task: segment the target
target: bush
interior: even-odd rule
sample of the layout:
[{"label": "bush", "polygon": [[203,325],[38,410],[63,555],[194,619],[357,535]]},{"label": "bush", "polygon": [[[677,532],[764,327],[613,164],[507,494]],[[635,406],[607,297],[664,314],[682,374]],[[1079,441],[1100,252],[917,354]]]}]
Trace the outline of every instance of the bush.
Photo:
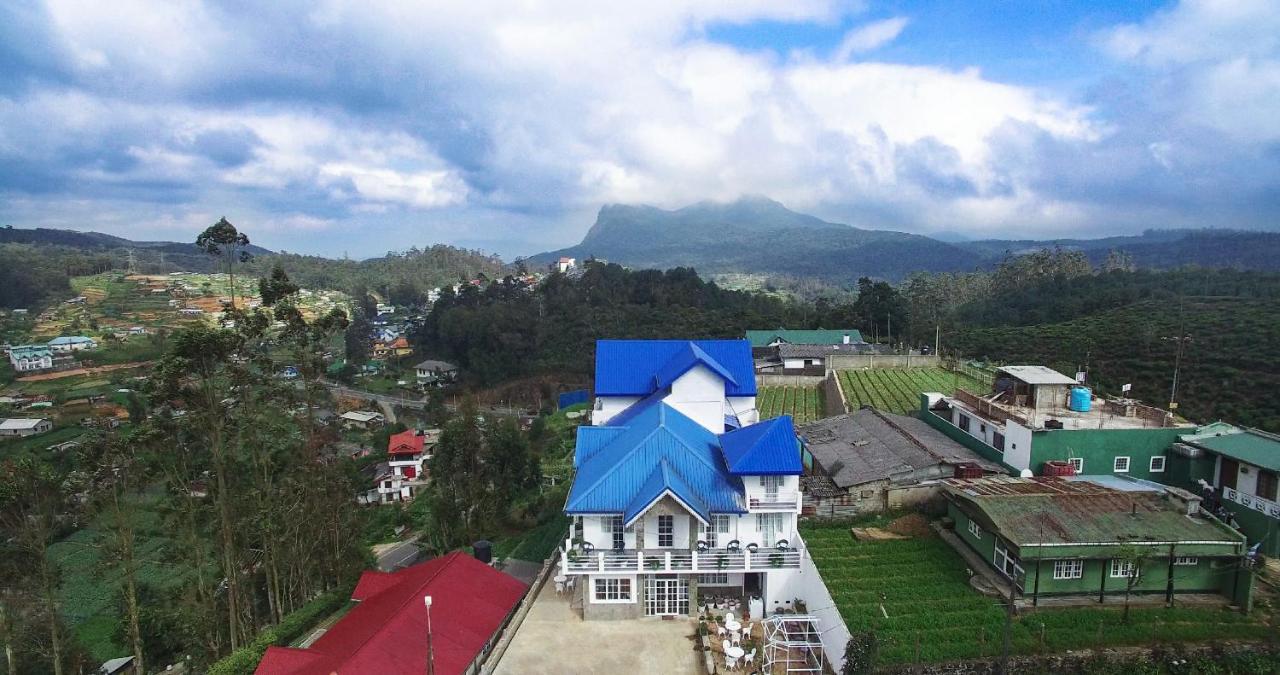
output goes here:
[{"label": "bush", "polygon": [[350,598],[353,588],[344,587],[320,596],[290,614],[279,624],[266,628],[249,644],[235,651],[212,665],[207,671],[208,675],[252,675],[268,647],[286,645],[315,625],[323,618],[336,611]]}]

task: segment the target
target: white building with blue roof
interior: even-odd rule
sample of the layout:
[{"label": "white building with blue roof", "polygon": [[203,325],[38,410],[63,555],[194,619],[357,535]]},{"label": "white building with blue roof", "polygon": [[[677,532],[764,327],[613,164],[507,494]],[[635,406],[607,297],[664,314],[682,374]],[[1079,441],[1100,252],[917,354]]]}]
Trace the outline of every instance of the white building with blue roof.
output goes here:
[{"label": "white building with blue roof", "polygon": [[789,603],[789,577],[799,573],[804,549],[795,525],[801,508],[799,477],[803,469],[798,442],[790,416],[759,422],[755,404],[756,388],[749,341],[743,340],[601,340],[596,347],[596,396],[591,426],[579,426],[574,460],[576,473],[564,511],[573,518],[573,535],[565,544],[561,573],[576,578],[575,593],[581,594],[585,619],[678,615],[696,612],[699,588],[760,598],[762,608],[772,609]]}]

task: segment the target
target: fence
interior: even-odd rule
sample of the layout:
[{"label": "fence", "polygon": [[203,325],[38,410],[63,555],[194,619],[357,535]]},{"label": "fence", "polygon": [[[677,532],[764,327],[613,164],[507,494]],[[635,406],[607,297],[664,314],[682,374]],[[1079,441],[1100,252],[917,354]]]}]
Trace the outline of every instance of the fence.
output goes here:
[{"label": "fence", "polygon": [[835,354],[827,356],[827,365],[829,370],[849,370],[879,368],[905,368],[924,367],[933,368],[940,367],[941,363],[937,355],[893,354]]},{"label": "fence", "polygon": [[818,385],[824,382],[826,378],[822,375],[793,375],[771,374],[756,374],[757,386],[791,386],[806,387]]}]

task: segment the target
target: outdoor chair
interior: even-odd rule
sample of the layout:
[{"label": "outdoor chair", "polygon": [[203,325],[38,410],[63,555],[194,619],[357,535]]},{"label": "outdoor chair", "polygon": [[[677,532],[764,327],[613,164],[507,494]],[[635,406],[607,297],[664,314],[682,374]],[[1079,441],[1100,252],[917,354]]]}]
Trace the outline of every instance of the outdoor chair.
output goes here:
[{"label": "outdoor chair", "polygon": [[565,582],[557,580],[553,583],[555,583],[555,590],[558,595],[562,595],[565,590]]}]

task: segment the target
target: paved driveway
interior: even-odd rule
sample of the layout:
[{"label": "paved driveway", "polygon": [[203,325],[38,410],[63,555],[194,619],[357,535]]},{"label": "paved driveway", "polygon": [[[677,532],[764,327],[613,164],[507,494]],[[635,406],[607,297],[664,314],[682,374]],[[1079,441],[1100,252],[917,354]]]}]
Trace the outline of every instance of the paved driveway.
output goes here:
[{"label": "paved driveway", "polygon": [[696,675],[701,672],[699,653],[694,651],[694,626],[686,619],[668,621],[653,619],[585,622],[569,605],[568,599],[557,596],[553,583],[548,582],[544,586],[495,670],[495,675]]}]

